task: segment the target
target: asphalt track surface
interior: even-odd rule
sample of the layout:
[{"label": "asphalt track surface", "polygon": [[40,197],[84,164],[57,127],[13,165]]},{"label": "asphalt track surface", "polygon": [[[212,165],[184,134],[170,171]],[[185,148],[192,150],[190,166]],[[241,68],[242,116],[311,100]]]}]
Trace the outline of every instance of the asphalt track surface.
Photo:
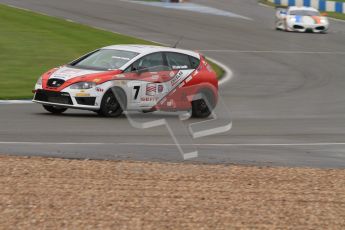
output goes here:
[{"label": "asphalt track surface", "polygon": [[[274,9],[258,5],[256,0],[211,1],[207,0],[192,1],[235,13],[253,19],[251,20],[148,7],[124,1],[108,0],[0,0],[1,3],[9,4],[91,25],[105,29],[167,44],[173,44],[181,35],[185,36],[179,47],[195,50],[203,50],[203,53],[229,66],[233,72],[233,78],[221,87],[220,95],[232,114],[220,115],[219,121],[232,121],[232,128],[229,132],[195,139],[190,142],[180,126],[172,123],[174,133],[183,144],[183,148],[198,149],[199,157],[188,161],[207,163],[238,163],[242,164],[323,167],[332,167],[345,168],[345,22],[332,21],[329,34],[305,34],[280,32],[273,29],[274,19]],[[0,105],[0,152],[6,154],[50,156],[72,158],[145,160],[182,162],[183,158],[166,128],[162,126],[148,129],[140,129],[132,127],[125,116],[118,119],[99,118],[94,113],[69,110],[65,115],[55,116],[45,113],[38,104],[14,104],[12,105]],[[153,114],[137,115],[148,120],[165,118],[178,124],[175,114]],[[191,119],[183,123],[192,123],[198,121]]]}]

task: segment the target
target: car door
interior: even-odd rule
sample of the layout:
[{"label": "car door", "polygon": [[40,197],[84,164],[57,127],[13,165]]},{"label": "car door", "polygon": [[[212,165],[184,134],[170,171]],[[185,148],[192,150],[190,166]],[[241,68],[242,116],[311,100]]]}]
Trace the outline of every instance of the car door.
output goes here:
[{"label": "car door", "polygon": [[177,87],[180,83],[189,78],[191,75],[199,65],[200,61],[196,58],[189,56],[185,54],[173,52],[165,52],[165,57],[168,65],[174,73],[173,77],[170,81],[171,89],[174,93],[172,96],[172,102],[167,104],[180,109],[189,107],[190,103],[187,98],[188,94],[188,88],[184,87]]},{"label": "car door", "polygon": [[130,66],[125,70],[125,74],[135,76],[135,81],[134,79],[127,84],[131,92],[129,96],[129,108],[136,109],[140,108],[145,109],[149,108],[155,105],[162,96],[163,91],[160,91],[161,87],[165,88],[157,83],[164,82],[167,74],[171,69],[167,66],[162,52],[155,52],[147,55],[141,58],[136,61]]}]

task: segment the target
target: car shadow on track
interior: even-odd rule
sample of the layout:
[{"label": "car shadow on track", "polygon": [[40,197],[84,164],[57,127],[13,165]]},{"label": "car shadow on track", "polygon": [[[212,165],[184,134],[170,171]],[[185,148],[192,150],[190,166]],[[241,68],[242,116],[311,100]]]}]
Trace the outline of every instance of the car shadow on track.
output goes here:
[{"label": "car shadow on track", "polygon": [[47,118],[57,118],[55,119],[62,118],[60,119],[67,118],[93,119],[100,120],[104,120],[119,121],[123,122],[127,120],[131,119],[136,122],[142,123],[156,121],[164,119],[168,121],[170,120],[175,122],[180,120],[184,122],[191,123],[209,120],[212,117],[203,119],[201,118],[196,118],[188,117],[187,113],[184,112],[185,117],[180,117],[180,115],[184,113],[175,112],[155,112],[149,113],[131,112],[129,115],[123,114],[118,117],[103,117],[98,115],[97,113],[91,112],[75,111],[77,112],[68,112],[61,114],[55,114],[40,112],[42,113],[34,113],[34,115],[41,116]]},{"label": "car shadow on track", "polygon": [[[118,117],[107,117],[101,116],[96,113],[88,112],[82,112],[68,113],[68,112],[61,114],[55,114],[40,112],[42,113],[34,113],[35,115],[55,117],[71,117],[90,118],[111,119],[128,119],[127,115],[123,114]],[[134,112],[130,114],[130,117],[137,118],[149,118],[156,119],[173,118],[177,118],[179,117],[179,113],[173,113],[175,112],[167,113],[163,112],[145,113],[134,113]]]}]

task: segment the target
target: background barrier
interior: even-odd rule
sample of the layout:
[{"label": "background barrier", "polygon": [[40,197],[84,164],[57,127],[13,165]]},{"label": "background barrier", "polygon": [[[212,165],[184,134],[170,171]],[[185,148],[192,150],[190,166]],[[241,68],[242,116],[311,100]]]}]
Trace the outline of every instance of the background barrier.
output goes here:
[{"label": "background barrier", "polygon": [[320,0],[267,0],[270,2],[278,5],[295,6],[310,6],[315,8],[321,11],[327,11],[332,12],[345,13],[345,2],[328,1]]}]

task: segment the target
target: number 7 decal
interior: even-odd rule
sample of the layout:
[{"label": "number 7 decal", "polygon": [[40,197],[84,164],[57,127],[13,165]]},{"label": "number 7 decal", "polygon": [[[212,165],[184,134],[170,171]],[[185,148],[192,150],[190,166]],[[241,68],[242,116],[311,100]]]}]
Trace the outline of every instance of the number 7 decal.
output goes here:
[{"label": "number 7 decal", "polygon": [[137,100],[139,94],[140,88],[140,86],[134,86],[133,88],[135,91],[134,100]]}]

